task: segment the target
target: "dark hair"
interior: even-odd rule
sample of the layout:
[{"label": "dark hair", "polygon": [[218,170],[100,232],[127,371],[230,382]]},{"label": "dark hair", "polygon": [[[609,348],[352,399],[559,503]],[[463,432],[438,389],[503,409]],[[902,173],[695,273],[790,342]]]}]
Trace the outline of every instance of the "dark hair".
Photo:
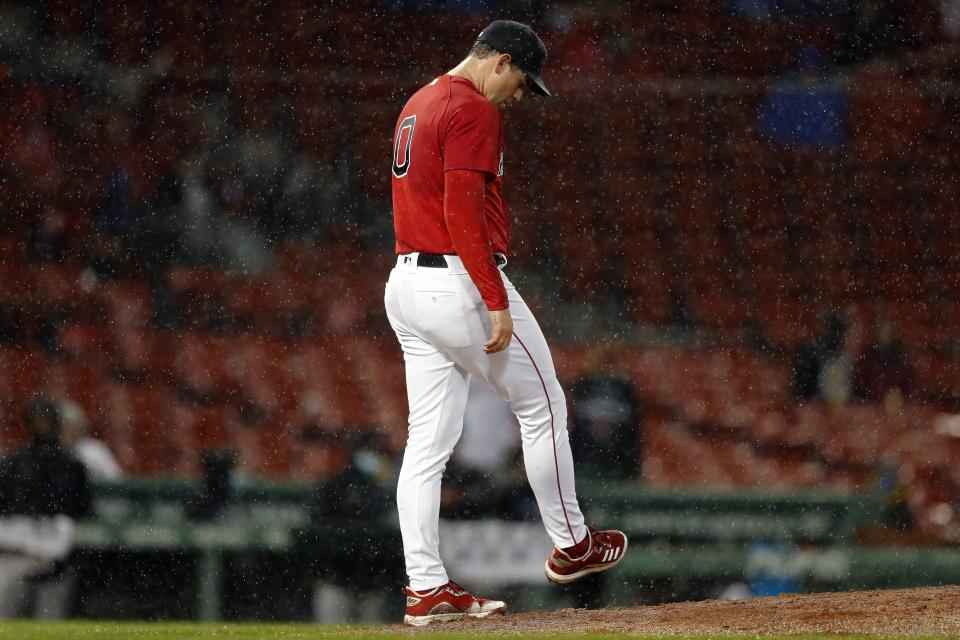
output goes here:
[{"label": "dark hair", "polygon": [[[480,41],[476,41],[468,54],[479,59],[486,59],[494,56],[501,55],[501,52],[495,49],[489,45]],[[509,64],[511,69],[520,70],[518,66],[511,61]]]},{"label": "dark hair", "polygon": [[500,52],[483,42],[478,41],[474,43],[469,52],[470,55],[479,59],[485,59],[493,56],[500,55]]}]

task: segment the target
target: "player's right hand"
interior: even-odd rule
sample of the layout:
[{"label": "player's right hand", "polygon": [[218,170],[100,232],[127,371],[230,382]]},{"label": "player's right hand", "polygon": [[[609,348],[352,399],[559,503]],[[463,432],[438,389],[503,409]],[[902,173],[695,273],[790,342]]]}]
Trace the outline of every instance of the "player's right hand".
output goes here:
[{"label": "player's right hand", "polygon": [[484,345],[484,353],[491,354],[499,352],[507,348],[510,343],[513,332],[513,324],[509,309],[495,311],[490,311],[490,315],[492,324],[492,333],[491,337]]}]

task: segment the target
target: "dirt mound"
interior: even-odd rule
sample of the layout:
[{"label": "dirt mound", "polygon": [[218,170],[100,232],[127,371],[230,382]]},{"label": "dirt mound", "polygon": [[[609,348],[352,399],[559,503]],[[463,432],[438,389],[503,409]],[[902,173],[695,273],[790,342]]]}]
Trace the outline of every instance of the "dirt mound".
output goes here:
[{"label": "dirt mound", "polygon": [[573,609],[505,615],[486,619],[434,625],[427,629],[446,632],[522,634],[526,633],[591,632],[646,634],[792,634],[811,633],[960,635],[960,586],[946,587],[777,596],[739,601],[706,601],[595,610]]}]

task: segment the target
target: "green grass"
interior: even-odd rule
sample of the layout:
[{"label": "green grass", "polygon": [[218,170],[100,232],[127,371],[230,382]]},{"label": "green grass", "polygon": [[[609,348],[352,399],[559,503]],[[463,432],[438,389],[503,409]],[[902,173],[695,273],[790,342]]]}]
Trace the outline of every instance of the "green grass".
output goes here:
[{"label": "green grass", "polygon": [[[304,640],[339,638],[408,639],[426,635],[432,640],[453,640],[459,638],[478,640],[509,637],[536,638],[591,640],[624,638],[624,635],[600,634],[526,634],[522,636],[489,634],[462,634],[444,633],[440,627],[402,632],[388,631],[386,627],[368,626],[341,627],[300,624],[208,624],[186,623],[140,623],[75,621],[63,622],[0,621],[0,640],[136,640],[145,639],[168,640]],[[672,640],[740,640],[755,636],[705,635],[701,636],[668,636]],[[812,640],[837,637],[824,634],[817,635],[765,636],[763,640]],[[889,638],[916,640],[939,640],[949,636],[885,636]],[[876,639],[880,636],[851,635],[843,636],[844,640]],[[658,636],[638,636],[652,640]]]}]

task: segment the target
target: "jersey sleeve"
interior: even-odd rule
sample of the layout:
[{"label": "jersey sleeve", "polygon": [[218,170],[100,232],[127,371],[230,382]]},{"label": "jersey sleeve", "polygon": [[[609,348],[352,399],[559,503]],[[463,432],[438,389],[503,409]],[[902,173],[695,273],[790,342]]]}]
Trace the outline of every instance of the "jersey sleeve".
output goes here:
[{"label": "jersey sleeve", "polygon": [[443,155],[443,170],[470,170],[479,171],[496,176],[498,171],[499,163],[498,143],[501,123],[499,114],[494,106],[485,99],[473,101],[464,101],[452,108],[447,119],[442,143]]},{"label": "jersey sleeve", "polygon": [[469,170],[452,170],[445,173],[444,211],[447,228],[457,254],[461,259],[471,279],[477,288],[485,304],[491,312],[509,308],[508,298],[500,272],[494,262],[488,231],[483,211],[485,180],[483,173]]}]

